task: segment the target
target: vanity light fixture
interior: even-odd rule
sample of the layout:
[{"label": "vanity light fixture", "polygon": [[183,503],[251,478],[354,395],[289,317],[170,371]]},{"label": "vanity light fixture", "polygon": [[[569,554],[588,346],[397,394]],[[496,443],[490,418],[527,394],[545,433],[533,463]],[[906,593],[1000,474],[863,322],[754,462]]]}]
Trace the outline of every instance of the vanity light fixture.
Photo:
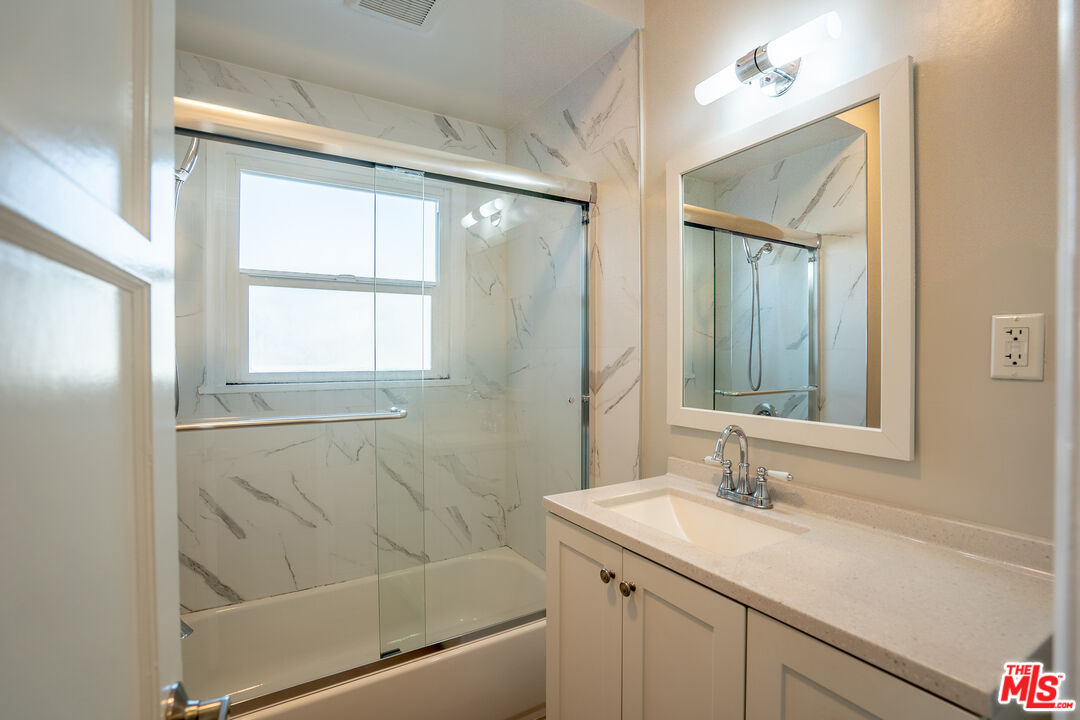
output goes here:
[{"label": "vanity light fixture", "polygon": [[461,223],[463,228],[467,229],[472,227],[485,218],[492,218],[492,223],[497,226],[500,223],[496,221],[496,217],[501,221],[501,212],[505,206],[503,198],[496,198],[481,205],[478,209],[471,212],[462,218]]},{"label": "vanity light fixture", "polygon": [[695,98],[700,105],[708,105],[744,85],[750,85],[756,78],[762,91],[773,97],[781,95],[788,90],[796,78],[803,57],[814,52],[831,40],[838,39],[841,34],[841,21],[837,12],[830,12],[811,21],[754,50],[748,52],[732,64],[701,82],[694,89]]}]

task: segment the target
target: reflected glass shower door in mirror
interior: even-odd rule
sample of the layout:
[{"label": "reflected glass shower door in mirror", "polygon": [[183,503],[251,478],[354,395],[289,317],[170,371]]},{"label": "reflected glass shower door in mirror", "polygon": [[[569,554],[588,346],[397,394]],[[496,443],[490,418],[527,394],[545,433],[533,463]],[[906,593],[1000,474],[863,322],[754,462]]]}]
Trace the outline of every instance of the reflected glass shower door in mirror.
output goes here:
[{"label": "reflected glass shower door in mirror", "polygon": [[880,426],[880,198],[878,144],[878,102],[874,100],[683,174],[683,406],[687,407],[869,427]]},{"label": "reflected glass shower door in mirror", "polygon": [[[203,138],[199,160],[182,188],[177,209],[177,296],[178,424],[223,417],[242,418],[407,411],[403,418],[178,432],[178,462],[181,617],[194,632],[182,641],[185,685],[194,696],[230,695],[239,703],[365,666],[442,641],[534,615],[545,608],[543,495],[582,488],[586,245],[580,205],[379,166]],[[177,136],[177,157],[184,157],[190,138]]]}]

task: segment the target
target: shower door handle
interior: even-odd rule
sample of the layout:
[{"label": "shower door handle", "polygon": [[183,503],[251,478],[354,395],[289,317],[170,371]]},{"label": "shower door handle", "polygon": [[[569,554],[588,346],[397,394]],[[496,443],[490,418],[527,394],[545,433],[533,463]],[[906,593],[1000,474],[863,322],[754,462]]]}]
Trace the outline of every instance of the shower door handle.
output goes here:
[{"label": "shower door handle", "polygon": [[181,681],[165,687],[167,694],[163,704],[163,720],[227,720],[230,697],[226,696],[203,702],[189,700],[186,692]]}]

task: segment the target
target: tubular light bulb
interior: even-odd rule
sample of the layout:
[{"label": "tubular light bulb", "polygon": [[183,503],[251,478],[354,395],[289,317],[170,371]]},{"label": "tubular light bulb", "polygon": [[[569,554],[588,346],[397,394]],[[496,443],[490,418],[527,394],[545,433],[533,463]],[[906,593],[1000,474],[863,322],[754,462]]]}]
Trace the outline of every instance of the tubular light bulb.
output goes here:
[{"label": "tubular light bulb", "polygon": [[694,92],[695,98],[700,105],[704,106],[712,103],[740,87],[741,84],[736,75],[736,67],[733,63],[703,81],[696,86]]},{"label": "tubular light bulb", "polygon": [[504,201],[500,198],[496,198],[485,203],[479,207],[478,212],[481,217],[485,218],[489,217],[502,210],[504,206]]},{"label": "tubular light bulb", "polygon": [[462,228],[468,229],[470,228],[479,222],[480,218],[476,216],[476,212],[471,212],[463,217],[461,221]]},{"label": "tubular light bulb", "polygon": [[772,66],[779,67],[810,54],[819,49],[829,41],[840,38],[842,28],[839,15],[835,12],[830,12],[795,29],[768,43],[766,51]]}]

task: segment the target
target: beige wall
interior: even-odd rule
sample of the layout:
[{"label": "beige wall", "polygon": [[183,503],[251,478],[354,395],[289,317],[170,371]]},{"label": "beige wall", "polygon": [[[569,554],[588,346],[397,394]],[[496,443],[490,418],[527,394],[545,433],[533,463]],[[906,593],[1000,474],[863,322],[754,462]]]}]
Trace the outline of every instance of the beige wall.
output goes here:
[{"label": "beige wall", "polygon": [[[988,368],[990,314],[1012,312],[1046,312],[1052,329],[1055,237],[1055,11],[1049,0],[778,0],[767,7],[744,0],[647,0],[644,38],[645,214],[644,251],[645,315],[643,476],[663,473],[667,455],[700,459],[716,438],[710,433],[668,426],[664,410],[666,321],[664,172],[667,158],[694,140],[729,132],[908,54],[916,61],[917,304],[917,419],[915,461],[901,462],[752,439],[752,461],[794,473],[798,480],[904,506],[1047,537],[1051,537],[1053,366],[1042,383],[990,381]],[[745,89],[704,109],[693,102],[693,85],[752,47],[833,8],[842,15],[845,35],[837,44],[804,62],[803,74],[787,96],[775,100]],[[1046,357],[1053,358],[1053,336],[1049,338]]]}]

